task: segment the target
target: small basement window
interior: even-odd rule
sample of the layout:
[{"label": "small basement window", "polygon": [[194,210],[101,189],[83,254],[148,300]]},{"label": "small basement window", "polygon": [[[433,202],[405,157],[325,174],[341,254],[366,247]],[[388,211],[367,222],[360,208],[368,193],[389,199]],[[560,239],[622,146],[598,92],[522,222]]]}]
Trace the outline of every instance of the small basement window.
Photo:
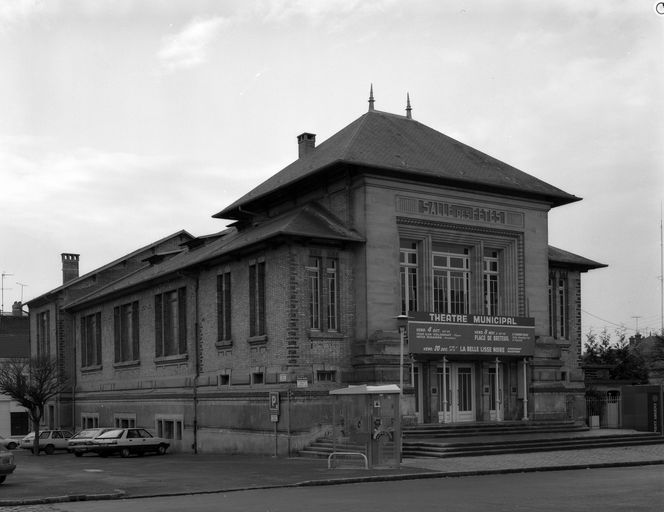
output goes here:
[{"label": "small basement window", "polygon": [[332,370],[324,370],[320,371],[316,371],[316,381],[319,382],[336,382],[336,371]]}]

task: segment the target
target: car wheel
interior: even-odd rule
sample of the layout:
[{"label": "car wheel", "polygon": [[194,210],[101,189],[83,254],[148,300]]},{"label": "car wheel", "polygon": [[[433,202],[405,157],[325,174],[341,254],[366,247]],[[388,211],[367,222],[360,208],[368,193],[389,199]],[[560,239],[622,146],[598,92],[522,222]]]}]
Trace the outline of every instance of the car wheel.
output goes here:
[{"label": "car wheel", "polygon": [[9,450],[13,450],[17,448],[17,444],[13,442],[12,442],[8,444],[7,447]]},{"label": "car wheel", "polygon": [[74,454],[77,457],[82,457],[83,453],[79,451],[75,451]]},{"label": "car wheel", "polygon": [[44,448],[44,452],[48,455],[52,455],[54,453],[55,449],[53,445],[48,445]]},{"label": "car wheel", "polygon": [[104,458],[108,457],[108,453],[104,452],[100,452],[99,455],[99,456]]},{"label": "car wheel", "polygon": [[121,457],[125,458],[130,456],[131,453],[129,449],[125,447],[120,450],[120,453]]},{"label": "car wheel", "polygon": [[162,444],[158,446],[157,453],[160,455],[165,455],[165,454],[167,450],[167,446],[166,446]]},{"label": "car wheel", "polygon": [[0,484],[4,482],[6,478],[6,475],[0,475]]}]

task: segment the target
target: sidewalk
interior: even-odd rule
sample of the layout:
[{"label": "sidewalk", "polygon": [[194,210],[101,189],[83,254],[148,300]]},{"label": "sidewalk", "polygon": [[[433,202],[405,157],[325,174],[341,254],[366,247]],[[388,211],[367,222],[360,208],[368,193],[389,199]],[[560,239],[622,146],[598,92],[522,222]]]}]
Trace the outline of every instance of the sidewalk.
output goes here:
[{"label": "sidewalk", "polygon": [[89,500],[220,492],[262,488],[309,485],[326,485],[377,480],[452,477],[481,474],[637,465],[664,464],[664,445],[646,445],[643,446],[591,449],[520,454],[431,459],[427,458],[405,459],[400,468],[366,470],[360,467],[345,469],[327,469],[327,459],[280,458],[237,455],[208,455],[168,454],[164,456],[133,457],[125,459],[117,457],[102,458],[92,455],[78,458],[66,453],[36,457],[22,450],[15,450],[17,468],[0,487],[0,506]]}]

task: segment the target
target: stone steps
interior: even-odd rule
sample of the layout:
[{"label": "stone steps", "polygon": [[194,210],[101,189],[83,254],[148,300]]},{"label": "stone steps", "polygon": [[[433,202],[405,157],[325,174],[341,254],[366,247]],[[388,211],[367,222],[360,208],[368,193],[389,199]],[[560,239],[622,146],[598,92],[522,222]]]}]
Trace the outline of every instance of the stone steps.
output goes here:
[{"label": "stone steps", "polygon": [[540,452],[562,450],[572,450],[628,446],[660,444],[664,444],[664,438],[660,434],[648,433],[596,436],[573,437],[546,439],[521,439],[505,440],[494,442],[472,442],[450,443],[411,441],[403,440],[402,451],[403,457],[433,457],[444,458],[478,456],[504,454]]}]

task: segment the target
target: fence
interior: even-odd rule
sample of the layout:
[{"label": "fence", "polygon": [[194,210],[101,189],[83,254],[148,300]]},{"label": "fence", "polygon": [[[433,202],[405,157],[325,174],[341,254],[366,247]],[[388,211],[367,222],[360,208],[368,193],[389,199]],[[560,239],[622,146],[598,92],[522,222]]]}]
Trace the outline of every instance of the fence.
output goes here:
[{"label": "fence", "polygon": [[610,392],[603,396],[598,396],[586,397],[586,413],[587,423],[590,428],[621,428],[622,424],[622,400],[619,392]]}]

